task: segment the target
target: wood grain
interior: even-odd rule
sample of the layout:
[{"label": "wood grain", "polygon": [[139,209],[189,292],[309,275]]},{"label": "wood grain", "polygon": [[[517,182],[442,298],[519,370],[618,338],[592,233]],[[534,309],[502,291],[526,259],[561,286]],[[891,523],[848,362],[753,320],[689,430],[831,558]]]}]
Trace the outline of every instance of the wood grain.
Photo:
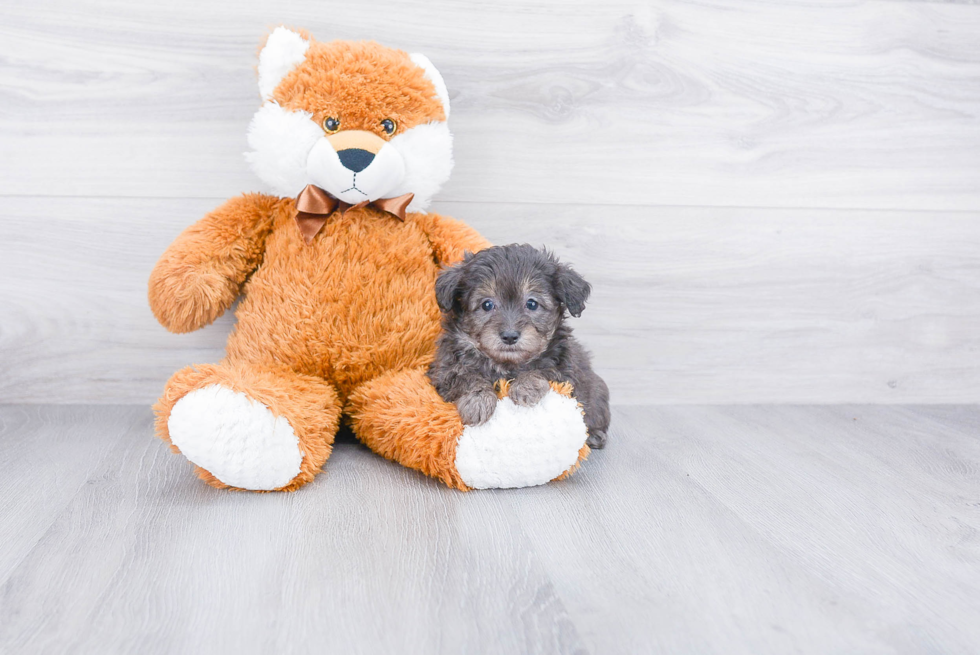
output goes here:
[{"label": "wood grain", "polygon": [[[116,449],[122,437],[146,432],[146,409],[142,407],[107,408],[100,413],[74,407],[0,406],[0,459],[5,467],[0,482],[0,497],[6,499],[0,506],[0,582],[4,581],[45,534],[53,522],[61,516],[73,498],[105,464],[104,459]],[[26,490],[31,490],[30,502],[15,502],[11,499],[21,499]],[[106,425],[105,411],[112,412],[112,421]]]},{"label": "wood grain", "polygon": [[760,0],[567,2],[563,0],[492,3],[417,2],[333,3],[329,12],[311,0],[273,7],[261,2],[159,3],[153,6],[106,0],[6,3],[0,13],[0,139],[6,156],[0,161],[0,194],[223,198],[257,186],[242,160],[247,122],[258,103],[252,68],[255,49],[268,27],[278,21],[309,27],[319,38],[373,38],[395,46],[426,51],[445,73],[453,100],[458,166],[442,198],[455,201],[980,210],[980,9],[976,5],[837,1],[782,4]]},{"label": "wood grain", "polygon": [[436,208],[466,219],[498,242],[545,242],[582,269],[597,287],[594,300],[578,328],[620,403],[759,402],[977,402],[980,396],[977,229],[980,195],[980,8],[974,4],[821,0],[793,5],[751,0],[668,1],[449,3],[333,3],[329,12],[310,0],[274,6],[259,2],[133,4],[116,0],[41,0],[0,7],[0,275],[0,402],[150,402],[170,373],[185,364],[219,359],[231,317],[197,334],[174,338],[160,330],[145,307],[144,284],[154,260],[180,229],[229,196],[261,187],[244,166],[245,127],[257,104],[253,54],[264,32],[277,22],[306,26],[320,38],[371,39],[426,53],[443,69],[453,101],[457,169]]},{"label": "wood grain", "polygon": [[[496,243],[516,241],[550,246],[594,284],[593,298],[582,318],[572,322],[581,340],[594,351],[596,368],[609,380],[615,401],[623,404],[725,402],[977,402],[980,398],[980,237],[980,217],[974,214],[897,212],[619,207],[441,203],[435,209],[465,219]],[[191,335],[171,335],[156,323],[146,304],[146,281],[155,260],[181,229],[218,203],[210,200],[50,198],[0,199],[6,219],[0,226],[0,342],[5,374],[0,380],[0,399],[7,402],[153,402],[168,376],[183,365],[220,360],[232,316]]]},{"label": "wood grain", "polygon": [[[596,468],[569,483],[564,501],[581,508],[587,518],[571,522],[545,505],[542,489],[525,490],[507,497],[552,575],[573,621],[585,623],[580,632],[589,649],[603,652],[612,633],[620,652],[935,652],[966,653],[976,649],[980,634],[973,619],[980,607],[978,580],[980,510],[971,492],[980,481],[980,442],[976,440],[977,408],[731,407],[624,407],[615,415],[620,441],[588,463]],[[596,625],[588,619],[600,614],[611,624]]]},{"label": "wood grain", "polygon": [[281,653],[320,650],[331,652],[467,653],[821,653],[832,652],[973,653],[980,639],[975,617],[980,610],[980,506],[980,412],[976,406],[752,406],[616,407],[610,446],[593,454],[578,474],[566,482],[522,490],[458,493],[378,457],[353,442],[341,442],[315,482],[294,494],[253,494],[216,491],[196,480],[188,464],[151,436],[150,410],[117,406],[0,406],[0,458],[6,466],[0,489],[15,511],[0,511],[0,540],[18,550],[16,558],[0,551],[0,652]]},{"label": "wood grain", "polygon": [[[77,442],[96,449],[104,435],[91,421],[97,416],[114,430],[128,426],[128,434],[73,495],[69,508],[48,519],[47,530],[12,572],[0,578],[0,652],[287,653],[313,648],[327,652],[513,652],[576,653],[578,637],[533,552],[526,547],[513,516],[503,511],[491,495],[462,495],[349,443],[338,447],[329,470],[300,494],[251,494],[216,491],[199,482],[186,462],[153,438],[149,411],[139,407],[140,425],[121,424],[119,408],[76,407],[71,411],[60,408],[43,417],[47,423],[60,420],[62,429],[74,429]],[[51,459],[67,464],[72,456],[30,422],[19,422],[15,434],[21,440],[32,438],[51,448]],[[45,480],[41,464],[17,459],[15,474],[58,486],[57,480]],[[33,508],[45,487],[22,486],[13,493],[19,504]],[[19,527],[0,516],[0,536]],[[2,416],[26,411],[15,407],[0,410]]]}]

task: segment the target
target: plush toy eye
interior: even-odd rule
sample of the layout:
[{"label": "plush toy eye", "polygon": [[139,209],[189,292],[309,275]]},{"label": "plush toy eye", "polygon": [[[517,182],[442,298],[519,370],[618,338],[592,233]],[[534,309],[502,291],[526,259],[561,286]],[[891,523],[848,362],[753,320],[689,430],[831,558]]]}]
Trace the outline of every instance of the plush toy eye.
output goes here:
[{"label": "plush toy eye", "polygon": [[389,118],[381,121],[381,125],[384,130],[386,134],[391,135],[396,131],[397,125],[395,121]]},{"label": "plush toy eye", "polygon": [[483,310],[488,312],[494,309],[495,306],[492,300],[485,300],[482,304],[481,306]]},{"label": "plush toy eye", "polygon": [[533,299],[528,299],[526,303],[526,308],[529,310],[533,311],[537,309],[539,305],[537,301],[536,300],[532,298]]},{"label": "plush toy eye", "polygon": [[330,134],[335,133],[340,129],[340,121],[332,117],[327,117],[323,122],[323,128],[326,132]]}]

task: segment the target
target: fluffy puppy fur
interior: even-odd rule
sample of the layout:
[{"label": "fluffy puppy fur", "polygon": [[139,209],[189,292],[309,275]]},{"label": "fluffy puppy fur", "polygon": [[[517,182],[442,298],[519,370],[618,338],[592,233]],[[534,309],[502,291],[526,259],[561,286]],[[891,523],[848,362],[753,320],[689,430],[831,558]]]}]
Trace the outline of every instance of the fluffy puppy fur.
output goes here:
[{"label": "fluffy puppy fur", "polygon": [[509,396],[517,405],[534,406],[549,392],[549,382],[571,382],[575,397],[584,409],[591,449],[605,446],[610,420],[608,386],[591,368],[589,354],[573,336],[571,328],[565,324],[566,312],[578,318],[592,289],[588,283],[568,266],[559,262],[552,254],[525,244],[491,247],[474,255],[467,253],[464,261],[442,271],[436,283],[436,298],[443,315],[443,332],[437,341],[437,355],[427,373],[443,399],[455,404],[464,424],[477,425],[486,422],[494,412],[498,399],[494,386],[499,379],[510,379]]}]

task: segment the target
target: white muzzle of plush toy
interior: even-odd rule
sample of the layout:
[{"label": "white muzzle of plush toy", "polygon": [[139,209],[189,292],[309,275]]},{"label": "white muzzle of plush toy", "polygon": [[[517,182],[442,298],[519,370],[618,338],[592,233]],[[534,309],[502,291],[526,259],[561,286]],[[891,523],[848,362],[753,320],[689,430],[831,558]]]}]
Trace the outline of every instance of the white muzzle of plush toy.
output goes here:
[{"label": "white muzzle of plush toy", "polygon": [[395,147],[374,134],[364,131],[345,131],[319,139],[309,152],[307,163],[307,173],[312,183],[339,199],[351,204],[391,197],[390,192],[400,186],[404,179],[406,170],[404,159]]},{"label": "white muzzle of plush toy", "polygon": [[347,130],[327,135],[309,112],[286,110],[273,101],[267,101],[256,113],[249,127],[248,138],[250,149],[245,155],[254,172],[280,196],[294,197],[310,184],[318,186],[337,198],[351,204],[415,194],[408,211],[424,211],[433,197],[452,170],[452,136],[444,120],[426,123],[398,133],[388,141],[369,131]]}]

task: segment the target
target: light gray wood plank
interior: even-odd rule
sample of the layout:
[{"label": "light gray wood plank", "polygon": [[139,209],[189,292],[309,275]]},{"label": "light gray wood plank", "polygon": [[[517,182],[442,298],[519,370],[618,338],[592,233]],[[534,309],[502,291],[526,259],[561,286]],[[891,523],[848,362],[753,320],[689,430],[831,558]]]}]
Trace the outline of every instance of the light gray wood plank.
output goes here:
[{"label": "light gray wood plank", "polygon": [[[975,402],[980,399],[980,241],[980,216],[970,213],[942,213],[684,208],[603,207],[461,203],[441,203],[434,209],[464,219],[496,242],[546,243],[594,284],[593,298],[582,318],[572,322],[581,340],[594,351],[596,368],[609,380],[615,402],[628,404],[722,402]],[[146,304],[146,280],[156,259],[181,229],[218,204],[218,200],[4,198],[0,238],[0,347],[6,375],[0,378],[0,398],[8,402],[152,402],[168,376],[183,365],[220,360],[232,317],[191,335],[171,335],[156,323]]]},{"label": "light gray wood plank", "polygon": [[[291,653],[312,648],[326,652],[475,653],[518,652],[577,653],[578,635],[511,515],[504,513],[492,495],[463,495],[388,462],[349,442],[338,447],[324,474],[299,494],[251,494],[212,490],[196,479],[187,463],[149,435],[149,411],[143,408],[144,424],[131,432],[31,551],[0,588],[0,652]],[[117,408],[92,409],[109,425],[118,424]],[[91,428],[78,438],[90,444],[101,436]],[[27,500],[37,491],[25,488],[16,496]]]},{"label": "light gray wood plank", "polygon": [[[515,519],[491,494],[459,495],[390,462],[383,461],[364,448],[351,447],[343,452],[347,491],[330,510],[310,510],[323,504],[323,498],[310,498],[296,511],[306,519],[296,526],[296,539],[288,554],[292,563],[283,579],[283,605],[275,652],[289,651],[295,633],[331,652],[356,651],[373,642],[371,649],[381,652],[567,653],[582,652],[579,634]],[[324,621],[339,596],[359,616],[362,627],[353,632],[342,625],[357,620],[351,615]],[[356,609],[380,606],[376,613]],[[310,589],[320,590],[311,604]],[[368,642],[364,633],[375,635]],[[328,463],[328,474],[336,474]],[[332,498],[338,493],[325,490]]]},{"label": "light gray wood plank", "polygon": [[115,450],[120,439],[146,428],[146,409],[137,407],[109,407],[95,412],[78,407],[30,406],[0,406],[0,460],[3,464],[3,473],[0,478],[0,518],[0,583],[4,582],[12,571],[58,518],[75,496],[88,485],[96,482],[94,477],[108,455]]},{"label": "light gray wood plank", "polygon": [[522,490],[506,497],[555,581],[556,589],[588,647],[604,652],[922,652],[971,653],[980,643],[975,617],[980,610],[980,545],[975,537],[980,521],[980,440],[972,429],[980,416],[978,407],[924,409],[944,413],[948,428],[939,429],[916,408],[755,406],[624,408],[615,414],[618,440],[587,462],[586,474],[568,481],[562,501],[581,510],[568,514],[557,513],[547,504],[550,488]]},{"label": "light gray wood plank", "polygon": [[[47,484],[11,486],[4,497],[19,505],[39,505],[47,493],[70,491],[70,500],[0,585],[0,652],[285,653],[316,649],[332,652],[739,653],[832,652],[973,653],[980,642],[975,616],[980,609],[980,506],[979,407],[837,406],[619,407],[614,413],[612,441],[568,481],[531,489],[459,494],[345,441],[339,444],[321,476],[296,494],[251,494],[212,490],[196,479],[187,463],[149,435],[150,413],[145,407],[3,408],[3,443],[48,445],[49,458],[11,458],[7,472],[22,480],[35,476]],[[60,436],[69,431],[76,448],[100,449],[106,434],[118,436],[82,486],[49,471],[68,468],[78,456]],[[3,543],[23,523],[16,514],[0,513]]]},{"label": "light gray wood plank", "polygon": [[589,3],[554,0],[461,5],[449,2],[373,3],[369,12],[354,2],[334,3],[326,16],[319,3],[305,0],[271,10],[262,2],[189,4],[182,2],[147,5],[102,0],[6,3],[0,21],[0,139],[6,155],[0,163],[0,194],[223,197],[257,186],[241,158],[247,121],[258,105],[252,68],[255,48],[272,21],[308,26],[319,38],[372,38],[399,47],[427,52],[445,74],[455,105],[452,124],[457,134],[457,169],[443,196],[444,200],[678,205],[980,209],[980,40],[980,10],[976,5],[834,1],[782,4],[738,0]]},{"label": "light gray wood plank", "polygon": [[[695,438],[689,431],[661,432],[674,415],[698,417],[712,409],[662,407],[653,412],[637,408],[614,414],[615,443],[589,457],[584,474],[565,483],[562,502],[576,511],[556,513],[547,500],[550,489],[521,490],[508,497],[535,548],[540,551],[573,620],[586,626],[579,631],[592,652],[631,653],[698,653],[881,652],[881,645],[838,599],[840,592],[816,578],[778,550],[668,456],[662,456],[660,442]],[[724,463],[710,458],[709,465],[719,467]]]},{"label": "light gray wood plank", "polygon": [[949,433],[917,429],[917,421],[892,421],[884,408],[823,408],[804,418],[779,408],[729,408],[692,420],[698,438],[672,441],[663,449],[666,456],[679,461],[696,480],[799,565],[838,589],[840,599],[853,604],[852,614],[866,625],[879,625],[878,636],[889,648],[939,652],[971,652],[980,642],[980,629],[974,620],[980,610],[980,546],[974,536],[980,524],[980,507],[963,499],[978,497],[980,476],[970,474],[954,482],[945,476],[922,475],[936,463],[930,451],[948,449],[962,465],[976,470],[980,459],[980,440],[949,439]]}]

